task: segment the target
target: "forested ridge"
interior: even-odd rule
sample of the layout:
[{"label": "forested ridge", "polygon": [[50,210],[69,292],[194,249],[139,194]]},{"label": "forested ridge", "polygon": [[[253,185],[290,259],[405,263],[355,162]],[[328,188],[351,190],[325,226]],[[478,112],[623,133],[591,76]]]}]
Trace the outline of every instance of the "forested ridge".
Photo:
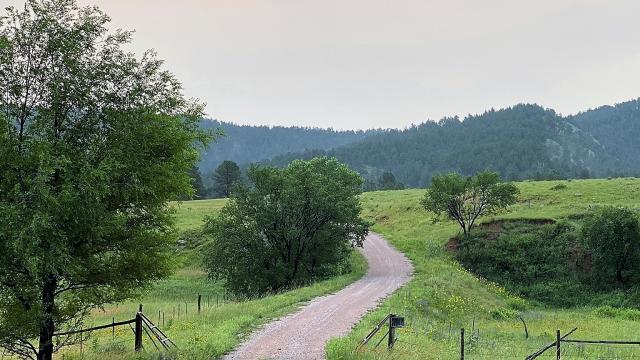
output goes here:
[{"label": "forested ridge", "polygon": [[344,131],[306,127],[259,126],[243,125],[206,119],[201,122],[201,127],[205,129],[220,129],[225,134],[203,152],[199,170],[203,174],[209,174],[220,164],[225,160],[231,160],[241,165],[270,159],[278,155],[305,151],[307,149],[320,149],[325,150],[355,142],[363,139],[378,130]]},{"label": "forested ridge", "polygon": [[410,187],[424,187],[435,173],[456,172],[467,175],[486,169],[496,170],[507,180],[599,177],[640,174],[640,112],[640,100],[634,100],[611,106],[605,106],[564,117],[554,111],[535,104],[521,104],[498,110],[492,109],[478,115],[470,115],[463,119],[456,117],[443,118],[439,121],[429,121],[403,129],[393,129],[366,131],[340,131],[311,128],[298,128],[241,126],[213,121],[204,123],[209,127],[221,127],[227,135],[205,153],[202,161],[201,172],[205,174],[226,158],[245,166],[255,161],[283,167],[294,159],[308,159],[322,155],[334,156],[361,174],[369,181],[378,182],[384,172],[391,172],[399,181]]},{"label": "forested ridge", "polygon": [[308,158],[320,155],[335,156],[369,179],[375,179],[384,171],[391,171],[402,183],[412,187],[422,187],[429,183],[431,176],[438,173],[457,172],[467,175],[485,169],[497,170],[505,179],[551,179],[597,177],[623,175],[635,175],[640,173],[640,161],[637,156],[640,146],[635,140],[640,134],[640,102],[636,100],[613,106],[608,106],[587,111],[568,117],[563,117],[552,110],[533,104],[522,104],[499,110],[491,109],[480,115],[471,115],[462,120],[456,117],[443,119],[438,122],[430,121],[401,130],[388,130],[374,134],[360,141],[330,150],[315,150],[281,155],[272,159],[271,164],[282,166],[296,158]]},{"label": "forested ridge", "polygon": [[568,121],[595,137],[615,159],[615,162],[608,167],[614,171],[626,171],[637,172],[640,167],[640,99],[636,99],[618,104],[614,106],[604,106],[572,116],[568,117]]}]

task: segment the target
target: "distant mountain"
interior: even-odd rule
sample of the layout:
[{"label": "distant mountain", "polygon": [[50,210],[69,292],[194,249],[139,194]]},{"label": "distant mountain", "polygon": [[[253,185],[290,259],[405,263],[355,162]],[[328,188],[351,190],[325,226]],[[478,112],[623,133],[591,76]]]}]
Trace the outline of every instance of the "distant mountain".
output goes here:
[{"label": "distant mountain", "polygon": [[390,171],[399,181],[410,187],[425,187],[435,173],[452,172],[471,174],[484,168],[499,171],[507,179],[544,179],[598,177],[617,175],[640,175],[640,99],[611,106],[604,106],[564,118],[554,111],[535,104],[522,104],[499,110],[489,110],[482,114],[468,116],[462,121],[456,117],[427,122],[401,130],[339,131],[328,129],[289,127],[243,126],[213,121],[203,121],[203,127],[212,128],[221,127],[227,135],[210,147],[203,155],[200,171],[205,174],[212,171],[223,160],[230,159],[241,165],[258,162],[284,166],[294,159],[306,159],[322,155],[334,156],[362,174],[372,184],[386,171]]},{"label": "distant mountain", "polygon": [[214,120],[203,120],[201,124],[202,128],[209,129],[221,128],[225,134],[203,152],[199,168],[202,174],[207,174],[213,171],[223,160],[231,160],[241,165],[245,165],[249,163],[270,159],[278,155],[295,152],[303,152],[309,149],[315,149],[326,150],[356,142],[368,136],[377,132],[377,130],[360,131],[339,131],[331,129],[307,128],[303,127],[259,126],[238,125]]},{"label": "distant mountain", "polygon": [[566,118],[560,116],[553,111],[534,104],[522,104],[499,110],[491,110],[479,115],[468,116],[462,122],[456,117],[443,119],[439,122],[430,121],[404,130],[389,130],[372,135],[358,142],[327,150],[315,150],[278,156],[270,162],[280,167],[297,158],[308,158],[320,155],[335,156],[369,179],[375,179],[384,171],[390,171],[402,182],[409,186],[420,187],[427,185],[434,174],[445,172],[458,172],[468,175],[483,169],[494,169],[508,179],[530,179],[573,178],[640,173],[640,145],[636,140],[640,134],[640,113],[638,100],[609,107],[604,107]]},{"label": "distant mountain", "polygon": [[612,106],[604,106],[568,117],[568,121],[594,137],[615,160],[610,163],[599,164],[601,172],[618,172],[622,173],[629,172],[636,173],[640,167],[640,98]]}]

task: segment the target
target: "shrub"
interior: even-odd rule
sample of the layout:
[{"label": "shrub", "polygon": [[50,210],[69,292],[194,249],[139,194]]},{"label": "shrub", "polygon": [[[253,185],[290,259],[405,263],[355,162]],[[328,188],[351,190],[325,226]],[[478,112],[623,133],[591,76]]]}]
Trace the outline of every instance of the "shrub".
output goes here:
[{"label": "shrub", "polygon": [[562,182],[551,187],[550,190],[554,190],[555,191],[567,189],[567,185],[563,184]]},{"label": "shrub", "polygon": [[608,206],[597,210],[585,220],[582,232],[582,238],[591,255],[592,266],[591,273],[593,282],[596,287],[605,289],[628,285],[638,278],[640,267],[640,226],[636,213],[628,209]]},{"label": "shrub", "polygon": [[181,232],[178,238],[177,242],[178,248],[189,249],[193,249],[197,248],[202,245],[205,241],[205,236],[201,229],[192,229]]},{"label": "shrub", "polygon": [[507,308],[498,308],[490,310],[490,315],[492,319],[499,320],[514,319],[518,317],[518,312],[514,310]]},{"label": "shrub", "polygon": [[628,308],[616,308],[609,306],[603,306],[596,308],[593,312],[597,315],[605,317],[625,319],[628,320],[636,321],[640,320],[640,310],[636,309]]}]

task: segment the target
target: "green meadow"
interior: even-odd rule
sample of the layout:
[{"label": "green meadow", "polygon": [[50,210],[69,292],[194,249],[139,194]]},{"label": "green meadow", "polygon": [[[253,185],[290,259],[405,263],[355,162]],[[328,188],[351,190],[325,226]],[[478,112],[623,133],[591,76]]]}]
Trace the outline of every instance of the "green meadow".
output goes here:
[{"label": "green meadow", "polygon": [[[433,218],[422,209],[419,203],[425,190],[403,190],[365,193],[362,197],[364,217],[374,222],[373,230],[382,234],[397,248],[408,255],[416,267],[412,281],[382,303],[378,309],[369,313],[348,336],[332,340],[326,348],[329,359],[459,359],[459,331],[463,326],[466,331],[466,359],[505,359],[522,358],[554,340],[556,328],[566,332],[577,326],[573,339],[589,339],[639,340],[640,324],[636,311],[603,307],[551,308],[511,294],[501,286],[476,276],[459,265],[445,247],[450,238],[458,234],[458,228],[451,222],[433,223]],[[235,347],[245,336],[258,326],[296,309],[310,299],[323,294],[334,292],[361,277],[367,269],[360,253],[353,253],[354,272],[309,286],[249,301],[226,300],[221,284],[209,280],[191,255],[178,255],[182,264],[174,276],[157,284],[138,300],[111,306],[93,312],[86,326],[102,324],[132,318],[139,303],[144,304],[144,312],[166,332],[180,347],[172,357],[183,359],[214,359]],[[498,219],[563,219],[588,212],[591,207],[608,204],[637,208],[640,203],[640,179],[626,179],[526,182],[517,183],[521,191],[518,203],[505,212],[482,221]],[[119,327],[113,335],[110,329],[96,332],[83,341],[82,354],[78,345],[64,351],[65,359],[94,359],[107,357],[111,359],[157,358],[159,353],[145,336],[145,352],[133,354],[133,336],[130,328]],[[383,344],[375,348],[378,338],[369,345],[355,352],[358,343],[382,317],[391,312],[405,316],[407,327],[398,331],[399,338],[394,349],[389,352]],[[580,346],[563,344],[563,359],[621,359],[640,358],[638,347],[591,345]],[[205,215],[214,215],[224,204],[224,200],[176,202],[176,221],[181,231],[199,228]],[[197,294],[202,294],[202,312],[197,314]],[[524,328],[520,317],[526,322],[530,338],[525,339]],[[567,187],[557,190],[551,188],[561,183]],[[543,359],[552,356],[549,351]]]},{"label": "green meadow", "polygon": [[[214,359],[233,349],[243,337],[260,325],[280,316],[293,312],[306,302],[318,296],[337,291],[361,277],[366,270],[366,262],[359,252],[352,253],[352,272],[308,286],[257,299],[243,300],[228,298],[219,282],[209,280],[199,264],[197,255],[193,250],[177,251],[178,270],[172,277],[160,282],[144,292],[137,300],[108,306],[103,309],[93,311],[84,327],[90,327],[134,318],[139,305],[143,303],[143,312],[179,346],[178,350],[170,352],[170,357],[180,359]],[[138,355],[133,352],[133,332],[128,326],[117,327],[115,333],[108,329],[94,332],[79,345],[63,349],[64,359],[104,359],[144,359],[157,358],[162,354],[145,334],[143,338],[145,350]],[[205,216],[214,216],[225,204],[227,200],[197,200],[171,204],[176,208],[176,224],[180,232],[201,227]],[[201,295],[201,313],[197,311],[197,295]]]},{"label": "green meadow", "polygon": [[[459,359],[460,328],[466,328],[465,359],[521,359],[554,340],[556,328],[566,333],[574,327],[579,328],[570,338],[577,339],[638,340],[640,324],[637,310],[602,307],[556,308],[546,307],[511,294],[498,284],[492,283],[471,273],[459,265],[444,247],[450,238],[458,234],[458,227],[451,222],[434,223],[433,218],[422,209],[419,202],[424,193],[423,189],[367,193],[362,196],[366,217],[376,222],[373,229],[382,234],[397,248],[408,255],[415,265],[414,279],[384,302],[377,310],[368,314],[348,336],[330,342],[326,348],[329,359]],[[619,179],[527,182],[517,183],[521,191],[518,203],[506,212],[483,220],[504,219],[562,219],[586,213],[592,207],[602,205],[615,205],[638,208],[640,201],[640,179]],[[407,327],[398,331],[399,337],[394,349],[389,351],[382,345],[375,349],[377,340],[357,352],[353,352],[361,339],[374,327],[377,322],[392,312],[406,317]],[[640,350],[637,346],[577,345],[564,343],[563,348],[563,359],[623,359],[640,358]],[[525,339],[524,327],[520,317],[527,323],[529,338]],[[542,358],[556,357],[549,350]],[[564,184],[566,188],[552,190],[557,184]]]}]

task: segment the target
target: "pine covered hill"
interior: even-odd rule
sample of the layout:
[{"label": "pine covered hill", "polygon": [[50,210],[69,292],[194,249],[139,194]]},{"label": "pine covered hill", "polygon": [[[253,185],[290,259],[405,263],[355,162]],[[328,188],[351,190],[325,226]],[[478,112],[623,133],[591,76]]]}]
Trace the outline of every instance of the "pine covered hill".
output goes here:
[{"label": "pine covered hill", "polygon": [[282,166],[297,158],[308,158],[319,155],[335,156],[369,179],[375,179],[385,171],[391,171],[398,180],[411,187],[425,187],[435,173],[457,172],[467,175],[483,169],[490,169],[500,172],[505,179],[544,179],[598,177],[616,175],[640,175],[640,142],[640,102],[636,100],[613,106],[607,106],[568,117],[562,117],[553,111],[534,104],[522,104],[499,110],[491,110],[479,115],[471,115],[461,121],[457,118],[445,118],[438,122],[430,121],[402,130],[387,130],[372,134],[359,141],[329,150],[318,149],[278,156],[271,160],[272,165]]},{"label": "pine covered hill", "polygon": [[222,129],[225,135],[203,151],[200,166],[200,173],[209,174],[220,164],[225,160],[232,160],[240,165],[267,160],[278,155],[297,152],[302,152],[309,149],[315,149],[326,150],[359,141],[376,132],[376,130],[359,131],[339,131],[331,129],[308,128],[304,127],[256,126],[237,125],[232,123],[221,122],[216,120],[203,120],[200,125],[206,129]]},{"label": "pine covered hill", "polygon": [[604,106],[569,117],[568,121],[592,135],[607,151],[614,159],[614,163],[604,165],[604,170],[636,174],[640,168],[640,98],[612,106]]}]

